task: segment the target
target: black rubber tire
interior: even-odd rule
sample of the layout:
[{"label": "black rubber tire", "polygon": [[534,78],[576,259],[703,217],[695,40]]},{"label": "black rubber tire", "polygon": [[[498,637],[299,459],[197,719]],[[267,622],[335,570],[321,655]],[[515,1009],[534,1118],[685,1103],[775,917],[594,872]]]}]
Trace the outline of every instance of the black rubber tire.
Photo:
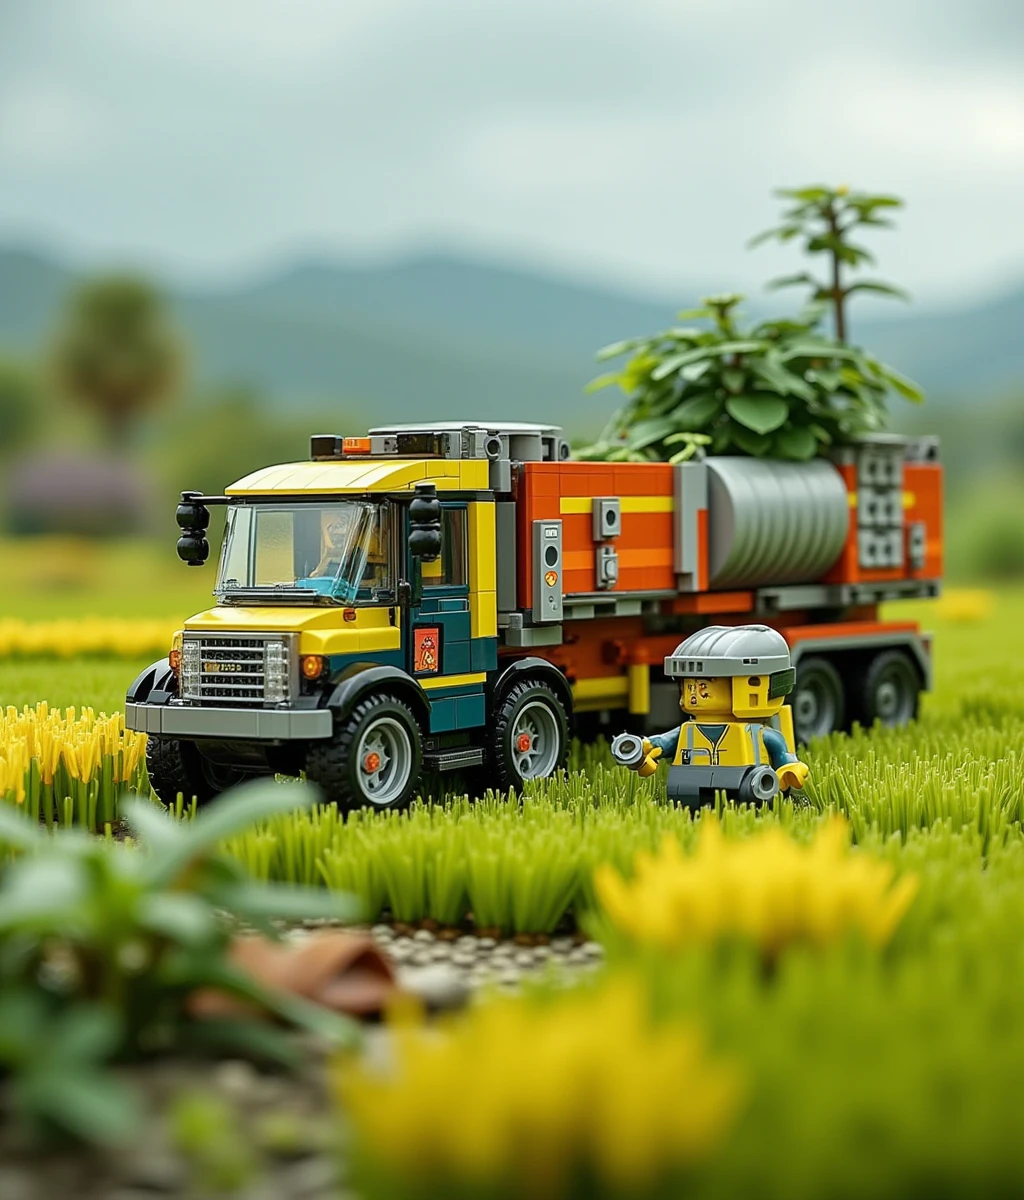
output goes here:
[{"label": "black rubber tire", "polygon": [[[492,785],[503,791],[520,791],[526,777],[548,777],[564,767],[569,748],[570,732],[568,715],[554,691],[541,679],[529,677],[514,682],[496,698],[488,735],[488,746]],[[535,711],[546,726],[546,732],[552,739],[552,749],[545,754],[546,768],[541,775],[523,775],[512,741],[521,714],[531,705],[539,706]],[[542,710],[550,715],[549,722],[540,715]]]},{"label": "black rubber tire", "polygon": [[[310,743],[306,753],[306,777],[323,791],[325,799],[348,811],[365,807],[379,811],[400,809],[407,806],[416,793],[422,769],[422,733],[412,710],[398,698],[386,693],[369,695],[358,701],[349,716],[338,725],[332,738]],[[361,740],[376,725],[385,720],[396,723],[404,730],[408,738],[409,770],[398,791],[385,802],[378,802],[367,792],[357,754]]]},{"label": "black rubber tire", "polygon": [[877,719],[883,727],[901,727],[917,717],[923,680],[916,663],[906,651],[899,649],[881,651],[868,664],[857,684],[857,718],[864,728],[870,728]]},{"label": "black rubber tire", "polygon": [[194,742],[150,733],[147,737],[146,762],[150,783],[158,798],[166,805],[174,805],[180,794],[187,805],[193,798],[201,806],[230,788],[254,777],[253,772],[212,763],[202,755]]},{"label": "black rubber tire", "polygon": [[799,744],[806,744],[814,737],[820,737],[844,728],[845,714],[845,696],[842,678],[833,663],[824,657],[813,656],[801,659],[796,669],[795,687],[786,699],[793,709],[795,741]]}]

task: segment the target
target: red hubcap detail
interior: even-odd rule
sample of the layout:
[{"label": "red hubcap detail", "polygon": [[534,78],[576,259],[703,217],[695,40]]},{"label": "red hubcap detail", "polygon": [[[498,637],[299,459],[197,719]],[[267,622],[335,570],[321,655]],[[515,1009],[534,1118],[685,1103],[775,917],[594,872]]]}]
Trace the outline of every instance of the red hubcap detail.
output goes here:
[{"label": "red hubcap detail", "polygon": [[525,753],[529,751],[531,747],[531,739],[529,734],[521,733],[517,739],[517,748],[520,753]]},{"label": "red hubcap detail", "polygon": [[380,767],[380,757],[376,752],[372,752],[365,756],[363,764],[363,768],[366,773],[375,773]]}]

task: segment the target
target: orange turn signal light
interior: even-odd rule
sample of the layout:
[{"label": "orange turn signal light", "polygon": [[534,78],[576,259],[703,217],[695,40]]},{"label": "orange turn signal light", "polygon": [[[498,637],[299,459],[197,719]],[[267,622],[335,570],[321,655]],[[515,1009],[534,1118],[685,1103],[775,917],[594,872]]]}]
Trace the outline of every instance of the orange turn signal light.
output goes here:
[{"label": "orange turn signal light", "polygon": [[302,673],[305,678],[310,680],[318,678],[323,674],[325,663],[323,656],[317,655],[308,655],[301,658],[301,667]]},{"label": "orange turn signal light", "polygon": [[342,454],[367,454],[371,453],[371,439],[368,437],[344,437],[342,440]]},{"label": "orange turn signal light", "polygon": [[169,650],[168,659],[171,670],[178,674],[180,669],[181,659],[181,651],[179,647]]}]

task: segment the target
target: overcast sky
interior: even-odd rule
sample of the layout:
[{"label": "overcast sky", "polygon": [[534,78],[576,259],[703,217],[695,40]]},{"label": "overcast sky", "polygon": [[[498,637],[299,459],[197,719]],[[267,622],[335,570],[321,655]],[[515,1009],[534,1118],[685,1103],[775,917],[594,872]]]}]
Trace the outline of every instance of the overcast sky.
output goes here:
[{"label": "overcast sky", "polygon": [[927,305],[987,294],[1024,279],[1024,0],[89,0],[0,0],[0,240],[51,245],[84,261],[138,261],[179,277],[213,279],[312,254],[371,261],[441,248],[644,292],[671,294],[693,285],[748,288],[793,261],[774,250],[745,251],[744,241],[773,218],[772,186],[821,180],[895,191],[909,200],[898,232],[873,238],[884,274],[905,284]]}]

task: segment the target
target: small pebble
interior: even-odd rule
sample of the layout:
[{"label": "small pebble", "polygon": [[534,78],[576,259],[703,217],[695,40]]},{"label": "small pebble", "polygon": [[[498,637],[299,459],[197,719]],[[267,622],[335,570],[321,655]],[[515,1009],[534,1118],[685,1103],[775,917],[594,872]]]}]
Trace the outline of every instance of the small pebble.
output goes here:
[{"label": "small pebble", "polygon": [[605,953],[604,948],[600,943],[593,941],[587,941],[581,948],[586,955],[591,958],[603,958]]},{"label": "small pebble", "polygon": [[389,925],[383,924],[376,924],[371,929],[371,935],[376,939],[382,941],[390,941],[394,939],[395,935],[394,931]]},{"label": "small pebble", "polygon": [[432,943],[436,940],[434,934],[428,930],[424,929],[417,929],[413,935],[413,940],[420,943]]},{"label": "small pebble", "polygon": [[570,937],[556,937],[551,940],[550,944],[550,948],[554,953],[562,955],[567,954],[573,949],[575,945],[574,940]]},{"label": "small pebble", "polygon": [[431,948],[422,947],[413,951],[408,957],[409,963],[415,966],[424,966],[430,963],[433,959],[433,953]]},{"label": "small pebble", "polygon": [[466,968],[474,966],[477,961],[476,957],[473,953],[465,951],[457,951],[451,956],[450,960],[454,966]]},{"label": "small pebble", "polygon": [[472,953],[478,949],[480,941],[486,939],[480,939],[470,936],[460,936],[454,943],[455,948],[459,951]]},{"label": "small pebble", "polygon": [[494,950],[498,943],[494,938],[488,936],[474,939],[477,950],[484,952],[490,952]]},{"label": "small pebble", "polygon": [[406,968],[399,973],[399,983],[402,988],[418,996],[430,1008],[436,1010],[461,1007],[468,997],[468,988],[463,974],[448,963],[434,963],[427,966]]},{"label": "small pebble", "polygon": [[321,1195],[337,1195],[338,1169],[334,1156],[327,1155],[301,1160],[278,1172],[280,1183],[279,1191],[282,1196],[293,1197],[297,1200],[310,1200]]},{"label": "small pebble", "polygon": [[439,942],[431,950],[431,960],[437,962],[449,962],[452,958],[452,953],[450,943]]},{"label": "small pebble", "polygon": [[535,960],[533,954],[530,950],[522,950],[514,955],[514,961],[517,966],[521,968],[530,968],[534,966]]},{"label": "small pebble", "polygon": [[248,1097],[258,1087],[259,1075],[253,1066],[247,1061],[232,1059],[218,1064],[214,1070],[214,1082],[221,1091],[236,1097]]}]

